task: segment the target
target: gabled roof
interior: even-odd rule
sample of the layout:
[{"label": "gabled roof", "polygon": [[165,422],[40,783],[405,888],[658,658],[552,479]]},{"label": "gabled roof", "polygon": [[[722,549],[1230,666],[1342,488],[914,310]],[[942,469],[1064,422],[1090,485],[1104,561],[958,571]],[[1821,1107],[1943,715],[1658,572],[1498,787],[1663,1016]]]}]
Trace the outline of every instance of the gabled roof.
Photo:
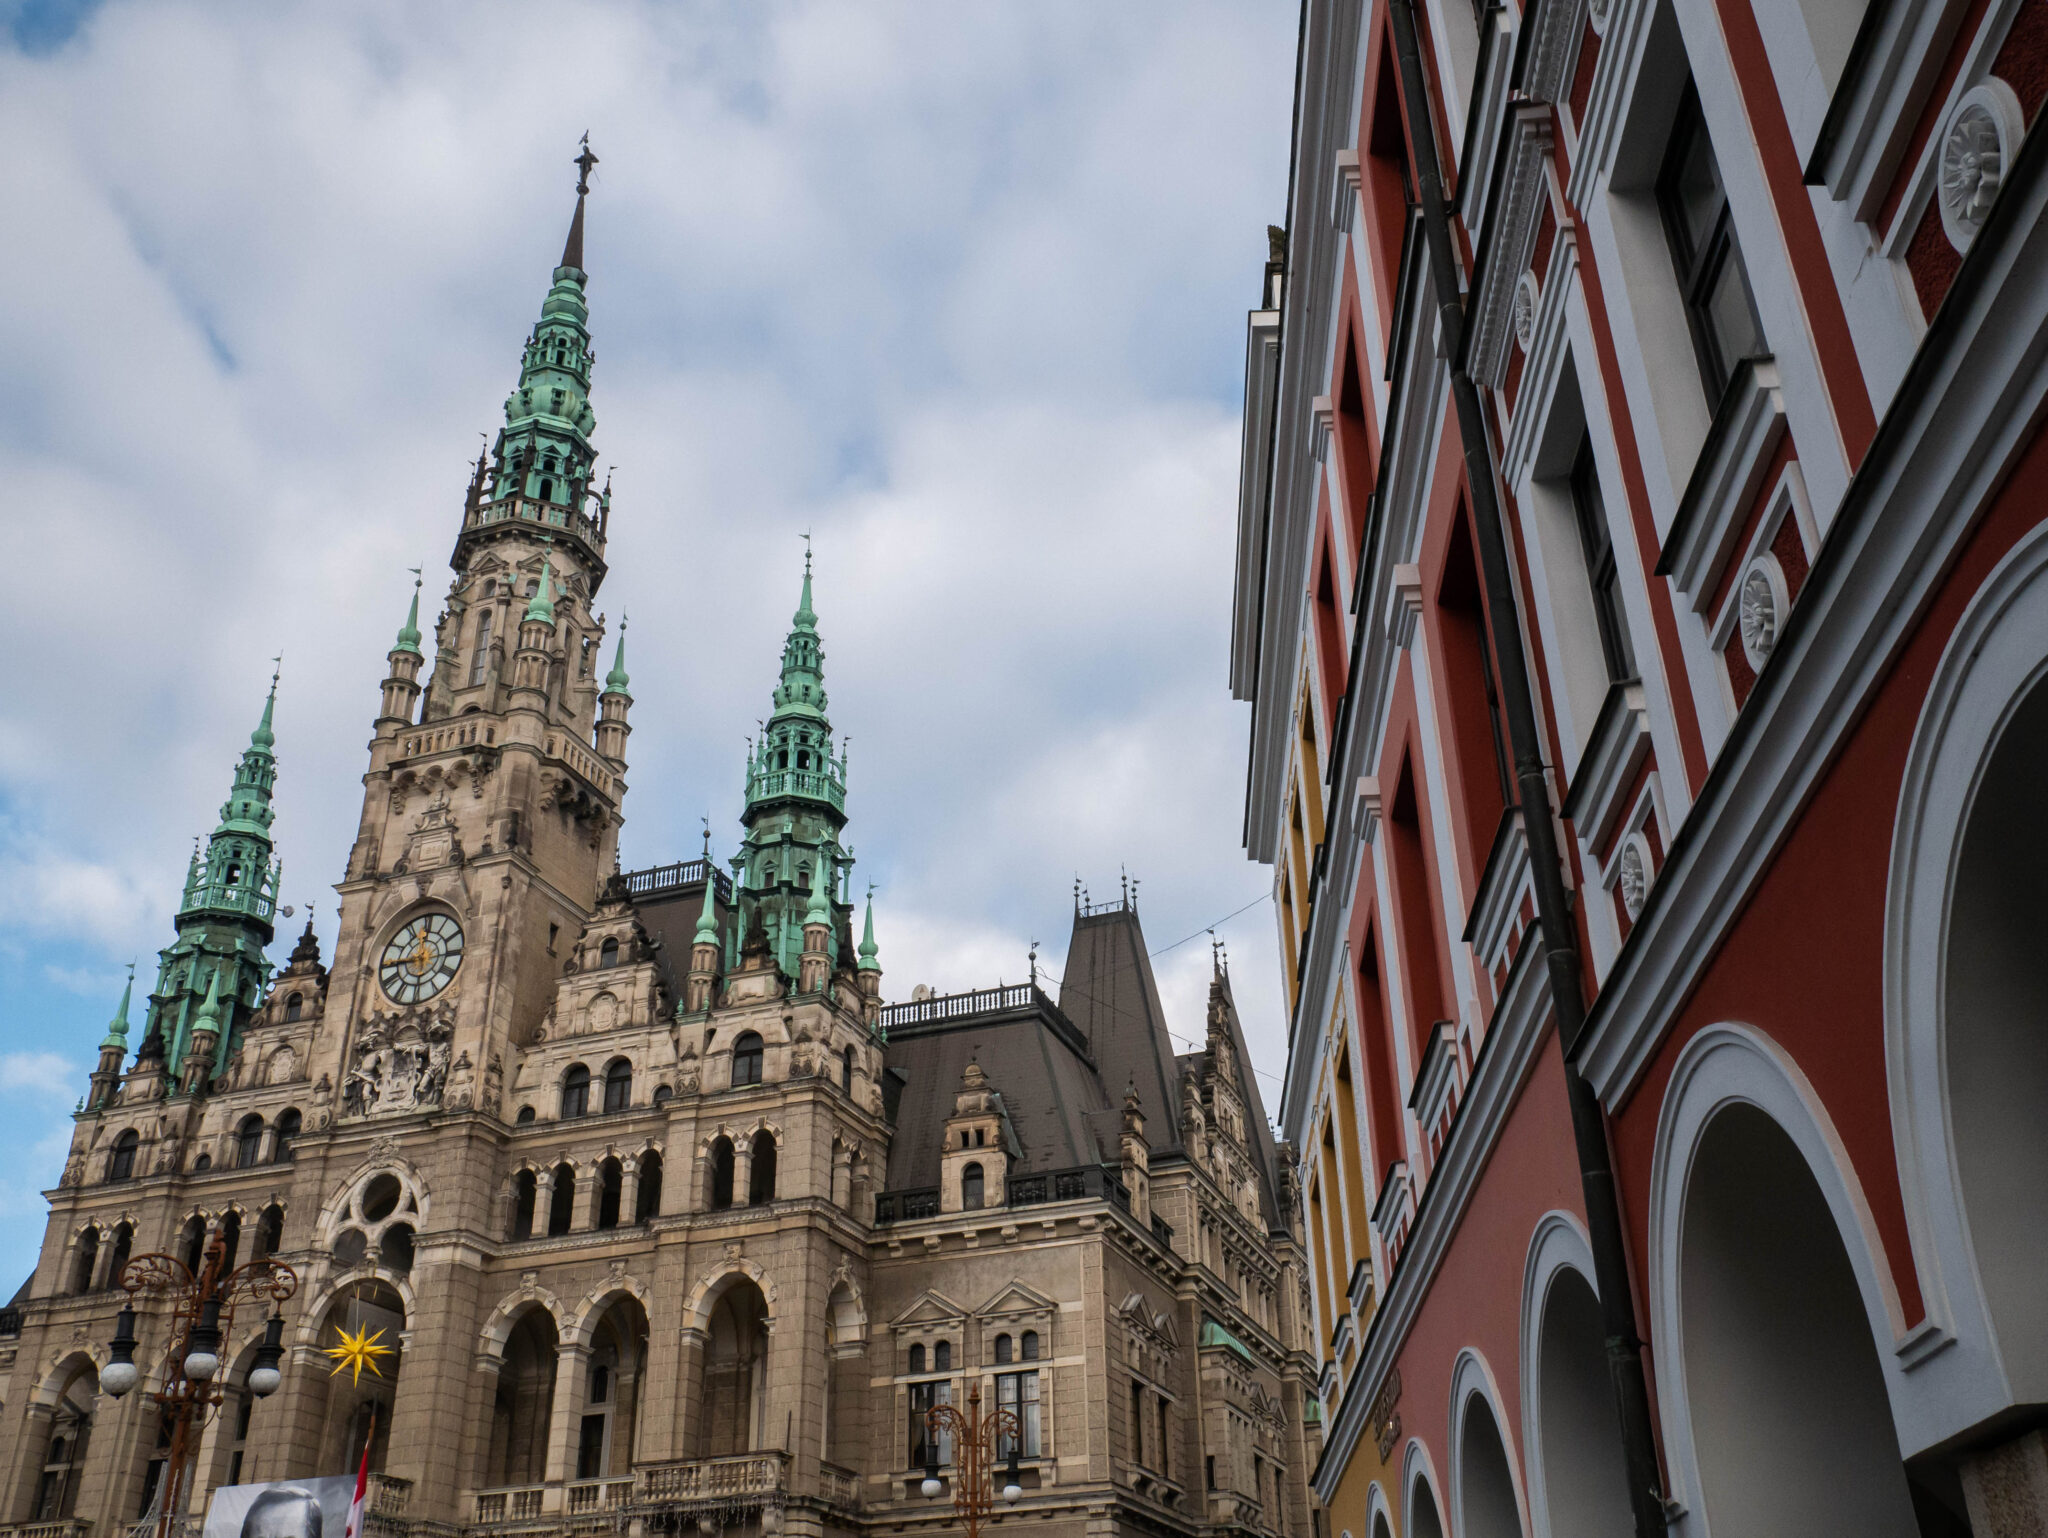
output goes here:
[{"label": "gabled roof", "polygon": [[1135,908],[1120,905],[1105,912],[1076,912],[1059,998],[1060,1008],[1087,1038],[1108,1103],[1119,1105],[1126,1085],[1135,1087],[1146,1122],[1146,1136],[1154,1155],[1178,1151],[1180,1140],[1175,1053]]}]

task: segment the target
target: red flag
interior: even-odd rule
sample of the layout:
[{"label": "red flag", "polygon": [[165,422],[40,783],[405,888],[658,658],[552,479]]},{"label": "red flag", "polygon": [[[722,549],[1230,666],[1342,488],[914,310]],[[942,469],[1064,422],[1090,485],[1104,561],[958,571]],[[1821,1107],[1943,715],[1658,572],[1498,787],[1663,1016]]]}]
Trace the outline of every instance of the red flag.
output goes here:
[{"label": "red flag", "polygon": [[353,1497],[345,1525],[344,1538],[361,1538],[363,1517],[368,1480],[370,1449],[374,1439],[375,1411],[373,1406]]}]

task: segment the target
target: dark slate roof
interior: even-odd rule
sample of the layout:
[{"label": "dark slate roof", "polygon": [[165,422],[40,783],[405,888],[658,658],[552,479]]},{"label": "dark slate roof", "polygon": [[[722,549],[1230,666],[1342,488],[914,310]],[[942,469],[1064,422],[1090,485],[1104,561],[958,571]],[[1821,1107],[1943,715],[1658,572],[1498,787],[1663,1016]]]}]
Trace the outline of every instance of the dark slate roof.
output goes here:
[{"label": "dark slate roof", "polygon": [[1178,1082],[1175,1054],[1136,910],[1120,906],[1106,912],[1076,915],[1059,996],[1060,1007],[1085,1036],[1099,1068],[1101,1084],[1113,1104],[1120,1105],[1127,1085],[1136,1088],[1146,1123],[1146,1136],[1154,1156],[1180,1150]]},{"label": "dark slate roof", "polygon": [[1021,988],[1008,991],[1015,1005],[925,1022],[890,1025],[885,1065],[904,1080],[890,1149],[886,1190],[917,1189],[937,1183],[944,1130],[969,1062],[978,1062],[1001,1098],[1021,1148],[1012,1173],[1027,1173],[1093,1164],[1116,1158],[1115,1116],[1108,1115],[1109,1136],[1102,1141],[1100,1119],[1112,1109],[1078,1031],[1040,991]]},{"label": "dark slate roof", "polygon": [[[638,918],[651,939],[662,942],[656,957],[657,970],[671,998],[680,998],[689,966],[695,931],[702,912],[705,864],[701,859],[627,873],[624,879]],[[721,878],[717,911],[721,935],[730,930],[730,880]]]}]

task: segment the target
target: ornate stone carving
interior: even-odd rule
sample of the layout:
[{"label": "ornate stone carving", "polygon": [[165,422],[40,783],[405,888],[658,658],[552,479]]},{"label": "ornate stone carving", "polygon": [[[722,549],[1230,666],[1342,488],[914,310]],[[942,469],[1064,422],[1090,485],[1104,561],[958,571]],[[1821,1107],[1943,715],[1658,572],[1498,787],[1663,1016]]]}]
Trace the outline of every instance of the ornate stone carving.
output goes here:
[{"label": "ornate stone carving", "polygon": [[1958,251],[1967,251],[1987,218],[2024,132],[2024,117],[2013,90],[1994,76],[1983,81],[1963,95],[1952,110],[1941,134],[1936,195],[1945,234]]},{"label": "ornate stone carving", "polygon": [[1639,917],[1646,899],[1649,881],[1650,857],[1646,839],[1639,833],[1634,833],[1623,844],[1618,860],[1616,883],[1625,910],[1632,923]]},{"label": "ornate stone carving", "polygon": [[1531,345],[1540,293],[1533,271],[1525,270],[1518,281],[1512,304],[1512,326],[1515,340],[1519,348],[1526,353]]},{"label": "ornate stone carving", "polygon": [[343,1084],[343,1114],[358,1116],[425,1109],[441,1104],[449,1071],[452,1022],[445,1008],[403,1016],[375,1015],[360,1030]]},{"label": "ornate stone carving", "polygon": [[1775,557],[1766,552],[1753,561],[1744,576],[1737,596],[1739,633],[1743,652],[1752,669],[1760,672],[1773,652],[1789,601],[1783,577]]}]

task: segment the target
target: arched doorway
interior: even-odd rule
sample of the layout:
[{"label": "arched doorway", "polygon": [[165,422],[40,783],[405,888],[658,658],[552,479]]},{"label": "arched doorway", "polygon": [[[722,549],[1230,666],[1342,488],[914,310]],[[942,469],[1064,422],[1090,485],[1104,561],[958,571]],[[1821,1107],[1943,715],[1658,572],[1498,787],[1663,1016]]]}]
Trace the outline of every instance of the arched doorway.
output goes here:
[{"label": "arched doorway", "polygon": [[1897,1444],[1885,1384],[1855,1273],[1825,1196],[1794,1141],[1768,1114],[1738,1101],[1712,1113],[1695,1148],[1683,1203],[1678,1282],[1686,1407],[1709,1530],[1743,1538],[1806,1538],[1821,1532],[1857,1533],[1865,1538],[1919,1538]]},{"label": "arched doorway", "polygon": [[627,1296],[611,1304],[593,1327],[587,1361],[583,1411],[579,1431],[576,1478],[589,1479],[621,1475],[630,1472],[634,1450],[640,1389],[645,1369],[648,1322],[639,1301]]},{"label": "arched doorway", "polygon": [[[93,1412],[98,1393],[97,1372],[90,1360],[80,1356],[59,1369],[61,1376],[49,1417],[41,1420],[40,1446],[26,1465],[33,1470],[33,1493],[29,1516],[32,1521],[45,1522],[71,1518],[76,1514],[93,1427]],[[39,1418],[31,1418],[28,1424],[35,1428]]]},{"label": "arched doorway", "polygon": [[391,1355],[374,1357],[375,1369],[366,1366],[359,1379],[351,1372],[321,1376],[318,1390],[325,1397],[320,1444],[323,1467],[357,1468],[367,1439],[370,1450],[369,1466],[372,1472],[385,1471],[393,1409],[402,1363],[402,1337],[406,1327],[405,1303],[399,1293],[386,1282],[365,1277],[352,1285],[330,1305],[318,1331],[319,1348],[335,1347],[345,1333],[354,1338],[364,1332]]},{"label": "arched doorway", "polygon": [[1427,1479],[1418,1473],[1411,1482],[1409,1519],[1406,1529],[1411,1538],[1444,1538],[1443,1525],[1434,1492]]},{"label": "arched doorway", "polygon": [[706,1341],[698,1456],[713,1457],[750,1451],[764,1445],[768,1319],[767,1303],[759,1287],[746,1277],[733,1277],[711,1304]]},{"label": "arched doorway", "polygon": [[2048,1033],[2041,1028],[2048,1006],[2048,955],[2041,943],[2048,902],[2040,861],[2048,857],[2048,808],[2040,795],[2040,768],[2048,748],[2048,684],[2038,684],[2012,713],[1989,756],[1962,831],[1948,918],[1942,1022],[1949,1127],[1972,1248],[2001,1353],[2016,1385],[2048,1382],[2048,1224],[2041,1220],[2041,1194],[2048,1168]]},{"label": "arched doorway", "polygon": [[549,1425],[554,1401],[558,1354],[558,1337],[554,1319],[547,1309],[537,1304],[526,1309],[515,1322],[502,1350],[483,1485],[493,1487],[540,1484],[546,1476]]},{"label": "arched doorway", "polygon": [[1460,1533],[1466,1538],[1523,1538],[1519,1507],[1503,1439],[1491,1407],[1484,1394],[1476,1392],[1467,1395],[1460,1423],[1457,1495]]},{"label": "arched doorway", "polygon": [[1536,1349],[1538,1367],[1534,1409],[1539,1422],[1535,1449],[1541,1457],[1543,1501],[1552,1538],[1628,1538],[1634,1530],[1614,1392],[1606,1368],[1603,1326],[1597,1296],[1580,1271],[1564,1265],[1554,1273],[1544,1297]]}]

